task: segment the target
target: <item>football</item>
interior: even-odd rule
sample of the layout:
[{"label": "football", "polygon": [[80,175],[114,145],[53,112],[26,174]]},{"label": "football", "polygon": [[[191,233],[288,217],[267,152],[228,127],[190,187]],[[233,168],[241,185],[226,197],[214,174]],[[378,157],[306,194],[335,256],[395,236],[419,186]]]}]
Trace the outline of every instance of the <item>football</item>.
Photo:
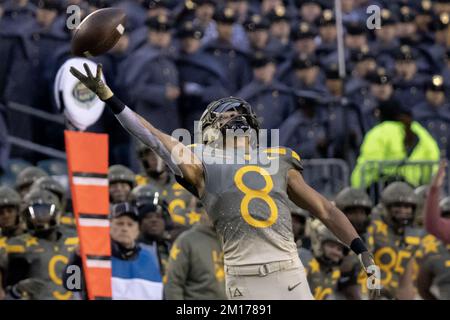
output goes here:
[{"label": "football", "polygon": [[126,15],[123,10],[116,8],[104,8],[96,11],[90,14],[80,23],[75,32],[71,42],[72,53],[76,56],[88,57],[91,56],[97,56],[105,53],[115,46],[115,45],[123,34],[125,30]]}]

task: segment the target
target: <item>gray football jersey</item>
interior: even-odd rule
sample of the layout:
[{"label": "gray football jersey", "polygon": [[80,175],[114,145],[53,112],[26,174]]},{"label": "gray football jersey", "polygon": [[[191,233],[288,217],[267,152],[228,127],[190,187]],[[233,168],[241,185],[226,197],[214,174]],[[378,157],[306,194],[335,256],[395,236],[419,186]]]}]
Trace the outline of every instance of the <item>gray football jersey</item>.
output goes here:
[{"label": "gray football jersey", "polygon": [[224,260],[226,265],[238,265],[259,264],[290,259],[298,257],[297,249],[292,232],[292,227],[287,190],[287,180],[288,170],[295,169],[301,172],[302,168],[300,157],[292,150],[280,147],[267,149],[255,150],[247,155],[234,150],[228,151],[201,146],[194,146],[194,152],[202,160],[205,176],[205,191],[201,199],[222,241],[224,253]]}]

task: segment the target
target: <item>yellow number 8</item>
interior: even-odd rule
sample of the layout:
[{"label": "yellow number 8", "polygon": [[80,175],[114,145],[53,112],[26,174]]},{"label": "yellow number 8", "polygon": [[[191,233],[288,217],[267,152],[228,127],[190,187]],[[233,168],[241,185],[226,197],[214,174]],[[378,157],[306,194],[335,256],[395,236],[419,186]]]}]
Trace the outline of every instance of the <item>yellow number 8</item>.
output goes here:
[{"label": "yellow number 8", "polygon": [[[246,166],[239,169],[234,176],[234,181],[237,188],[245,194],[240,206],[241,214],[245,221],[252,226],[258,228],[265,228],[270,226],[275,223],[278,217],[278,210],[274,200],[269,196],[269,192],[273,189],[273,181],[268,171],[263,168],[256,166]],[[256,198],[261,199],[269,205],[270,215],[266,220],[259,220],[252,217],[249,211],[249,204],[251,200]],[[249,172],[257,172],[264,178],[266,185],[261,189],[252,189],[246,186],[243,181],[243,176]]]}]

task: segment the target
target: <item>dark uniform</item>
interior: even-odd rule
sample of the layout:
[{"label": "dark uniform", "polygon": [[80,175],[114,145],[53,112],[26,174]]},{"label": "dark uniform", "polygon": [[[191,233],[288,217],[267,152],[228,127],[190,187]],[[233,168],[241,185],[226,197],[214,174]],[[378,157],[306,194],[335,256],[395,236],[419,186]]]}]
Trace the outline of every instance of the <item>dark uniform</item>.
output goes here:
[{"label": "dark uniform", "polygon": [[[410,225],[403,228],[403,232],[399,232],[398,225],[393,222],[394,221],[388,212],[387,206],[396,203],[412,204],[414,210],[417,203],[417,198],[412,188],[402,182],[396,182],[389,185],[382,193],[382,206],[379,208],[380,214],[372,214],[372,222],[368,229],[370,237],[374,238],[369,240],[369,245],[373,244],[372,250],[376,264],[380,267],[381,275],[382,296],[389,298],[394,298],[401,278],[404,274],[407,266],[411,259],[414,259],[420,248],[421,242],[424,236],[424,230],[412,226],[413,220],[410,221]],[[359,281],[361,285],[361,293],[367,292],[366,281],[366,276],[360,273]]]},{"label": "dark uniform", "polygon": [[[214,60],[220,65],[223,73],[220,77],[228,79],[226,90],[233,94],[243,87],[251,78],[251,68],[247,57],[243,52],[232,45],[231,38],[229,42],[218,38],[206,43],[204,49],[206,53],[212,56]],[[215,20],[219,23],[233,24],[236,20],[235,12],[229,8],[227,8],[218,11],[215,16]]]},{"label": "dark uniform", "polygon": [[[302,55],[298,57],[294,57],[292,61],[292,67],[294,70],[279,78],[283,83],[295,90],[302,90],[315,91],[319,93],[325,94],[327,90],[324,84],[324,74],[320,72],[320,69],[317,61],[314,57],[310,57]],[[309,69],[311,68],[318,68],[319,71],[316,76],[311,83],[305,83],[304,79],[301,79],[297,73],[297,72],[301,70]]]},{"label": "dark uniform", "polygon": [[60,213],[60,207],[57,197],[45,190],[33,190],[25,197],[24,202],[27,207],[24,209],[24,213],[30,233],[14,237],[8,240],[6,248],[8,255],[8,270],[15,270],[8,273],[7,285],[15,285],[24,279],[35,278],[44,281],[45,285],[38,295],[37,299],[53,299],[62,300],[73,299],[72,293],[63,288],[62,275],[64,268],[68,262],[70,253],[75,250],[79,243],[74,231],[57,227]]},{"label": "dark uniform", "polygon": [[[326,57],[337,50],[336,37],[331,39],[327,39],[327,41],[322,40],[316,50],[316,55],[319,61],[325,61]],[[319,28],[319,33],[322,33],[325,28],[331,28],[336,29],[336,22],[334,14],[332,10],[327,9],[323,10],[322,14],[317,20],[317,24]]]},{"label": "dark uniform", "polygon": [[445,245],[432,235],[428,235],[423,238],[421,248],[421,252],[419,256],[420,265],[419,268],[424,269],[419,272],[426,272],[432,279],[432,285],[435,285],[438,289],[438,298],[442,300],[450,300],[450,245]]},{"label": "dark uniform", "polygon": [[[329,100],[326,104],[327,126],[329,133],[330,143],[326,157],[346,159],[352,168],[354,164],[359,151],[359,147],[362,141],[363,135],[363,131],[362,116],[358,108],[353,102],[343,95],[343,92],[333,94],[330,90],[329,95]],[[341,81],[338,72],[338,67],[335,63],[325,68],[326,80],[337,81]]]},{"label": "dark uniform", "polygon": [[[158,126],[158,129],[169,133],[179,127],[179,119],[177,101],[166,98],[166,86],[169,85],[176,87],[179,85],[179,75],[172,56],[169,49],[160,49],[148,43],[132,54],[124,61],[122,66],[123,70],[128,70],[125,74],[124,83],[128,91],[128,96],[130,99],[130,103],[142,117],[149,119]],[[173,25],[163,16],[149,19],[148,24],[150,30],[157,30],[169,32]]]},{"label": "dark uniform", "polygon": [[[269,21],[264,17],[258,14],[251,14],[244,23],[244,27],[247,33],[247,37],[249,38],[249,47],[245,50],[248,56],[257,51],[262,51],[268,55],[276,58],[277,62],[284,61],[286,53],[280,51],[276,41],[270,36],[269,31]],[[260,37],[266,35],[267,39],[265,42],[254,40],[256,39],[252,39],[258,36],[258,32]]]},{"label": "dark uniform", "polygon": [[[258,120],[262,128],[267,129],[272,129],[279,128],[282,123],[294,110],[294,95],[290,89],[280,82],[274,80],[269,83],[265,83],[258,79],[254,78],[253,81],[248,84],[239,91],[236,95],[250,103],[254,107],[258,117]],[[269,64],[274,62],[271,58],[261,53],[256,53],[252,60],[252,65],[254,69],[266,67]]]},{"label": "dark uniform", "polygon": [[190,209],[189,205],[192,195],[176,181],[173,175],[169,173],[167,180],[162,184],[158,181],[149,177],[138,174],[136,180],[138,185],[148,185],[154,187],[160,193],[161,197],[167,204],[169,213],[174,223],[183,226],[190,226],[196,223],[200,220],[200,214]]},{"label": "dark uniform", "polygon": [[[395,77],[393,81],[395,89],[399,99],[403,102],[403,105],[407,107],[411,110],[417,104],[425,100],[423,88],[427,77],[417,71],[416,74],[410,79],[406,79],[400,76]],[[396,63],[416,63],[417,54],[413,50],[411,47],[404,45],[406,46],[402,46],[396,50],[394,56],[396,60]]]},{"label": "dark uniform", "polygon": [[[209,102],[228,95],[228,91],[225,89],[229,80],[224,76],[224,71],[221,65],[219,65],[215,59],[201,50],[191,53],[181,52],[176,61],[179,74],[181,90],[181,96],[179,102],[179,107],[183,122],[183,127],[189,129],[193,134],[194,130],[194,121],[198,121],[206,106]],[[200,41],[203,34],[199,28],[194,26],[191,21],[186,21],[178,32],[178,37],[182,40],[187,38],[191,38]]]},{"label": "dark uniform", "polygon": [[305,263],[305,267],[307,270],[307,279],[313,295],[316,300],[325,300],[336,299],[337,288],[337,284],[341,274],[339,267],[339,263],[334,263],[330,261],[325,257],[322,246],[325,241],[330,241],[340,243],[338,239],[318,220],[314,220],[311,224],[311,237],[313,253],[308,259],[308,254],[302,254],[303,258],[302,262]]},{"label": "dark uniform", "polygon": [[[450,143],[448,140],[448,131],[450,127],[450,106],[445,99],[443,104],[439,105],[428,100],[418,104],[414,107],[413,112],[414,118],[428,130],[438,144],[442,154],[444,155],[450,155]],[[444,88],[443,77],[435,74],[427,85],[427,90],[431,90],[437,92],[441,92],[445,95]]]},{"label": "dark uniform", "polygon": [[322,146],[321,144],[326,140],[327,136],[326,124],[327,120],[326,118],[325,109],[317,103],[313,97],[298,97],[298,101],[299,109],[292,113],[280,127],[280,144],[285,145],[295,150],[302,150],[303,157],[307,159],[325,157],[327,148],[326,145]]}]

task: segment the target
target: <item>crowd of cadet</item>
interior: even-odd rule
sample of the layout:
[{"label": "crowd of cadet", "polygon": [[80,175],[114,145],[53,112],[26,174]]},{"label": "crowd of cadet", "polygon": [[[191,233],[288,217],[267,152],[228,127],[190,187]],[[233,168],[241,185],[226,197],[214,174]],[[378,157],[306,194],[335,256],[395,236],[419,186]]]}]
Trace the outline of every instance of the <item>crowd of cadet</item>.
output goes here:
[{"label": "crowd of cadet", "polygon": [[[108,1],[7,0],[0,3],[0,164],[7,178],[0,188],[0,257],[1,297],[8,299],[86,299],[85,287],[73,291],[67,285],[66,266],[79,264],[78,240],[69,197],[63,183],[48,170],[30,167],[14,171],[8,164],[8,157],[23,157],[34,163],[42,159],[38,154],[9,148],[8,134],[63,150],[62,128],[12,111],[7,105],[14,102],[54,114],[53,82],[58,69],[70,56],[71,31],[66,26],[68,4],[77,4],[85,15],[102,7],[119,6],[125,10],[128,18],[124,35],[111,52],[93,59],[103,64],[107,82],[122,100],[161,129],[167,131],[182,127],[194,132],[194,124],[210,101],[228,95],[240,96],[252,104],[264,129],[280,129],[280,144],[294,149],[304,159],[333,157],[344,159],[353,168],[352,183],[354,187],[367,186],[378,178],[375,173],[362,177],[362,164],[368,160],[437,160],[448,155],[450,56],[448,33],[450,20],[450,2],[445,0],[427,1],[384,1],[342,0],[346,70],[346,79],[339,78],[335,18],[332,1],[233,0],[229,1],[199,0],[178,1],[132,0]],[[225,299],[223,259],[220,243],[200,203],[178,184],[159,158],[146,148],[133,141],[106,110],[100,120],[88,130],[110,134],[110,180],[113,298],[180,299]],[[375,204],[362,190],[348,188],[333,196],[336,205],[345,213],[371,249],[382,274],[382,299],[420,298],[450,299],[450,248],[424,230],[422,218],[427,189],[413,169],[402,173],[404,182],[394,182],[387,186]],[[293,230],[315,299],[367,299],[366,279],[353,255],[322,225],[306,212],[292,206]],[[129,279],[141,279],[146,291],[127,291],[121,279],[128,263],[134,267]],[[373,3],[380,7],[381,28],[368,28],[366,8]],[[437,198],[443,220],[450,216],[449,197]],[[434,180],[431,190],[442,187]]]},{"label": "crowd of cadet", "polygon": [[[141,166],[139,175],[122,165],[110,166],[108,176],[111,208],[110,219],[112,278],[112,299],[226,299],[223,253],[218,235],[199,201],[176,182],[174,177],[156,154],[139,143],[138,156]],[[375,204],[364,190],[348,187],[333,197],[334,204],[343,211],[373,254],[381,273],[381,299],[450,299],[450,246],[426,231],[425,227],[431,207],[429,203],[438,203],[436,215],[450,222],[450,198],[441,193],[445,172],[442,166],[432,183],[415,189],[401,181],[391,183],[383,190],[379,203]],[[87,299],[85,277],[77,280],[81,285],[75,286],[69,269],[76,265],[82,270],[78,239],[70,201],[64,187],[46,172],[36,167],[28,167],[19,173],[14,188],[0,186],[0,274],[1,282],[0,299]],[[299,257],[305,267],[310,288],[315,299],[370,299],[367,288],[367,278],[356,256],[329,231],[319,220],[315,219],[306,211],[292,204],[291,215],[293,236],[298,248]]]},{"label": "crowd of cadet", "polygon": [[[263,129],[280,129],[280,143],[297,151],[304,159],[319,158],[342,158],[353,168],[360,152],[364,161],[383,150],[374,138],[360,147],[366,134],[380,122],[402,119],[408,129],[390,124],[379,130],[387,136],[407,135],[408,144],[404,151],[401,144],[380,160],[412,159],[432,160],[448,154],[449,146],[447,132],[450,122],[450,109],[448,101],[450,74],[448,29],[450,20],[450,5],[447,0],[426,1],[392,1],[342,0],[346,75],[345,79],[339,78],[336,19],[332,1],[284,0],[234,0],[230,1],[210,0],[65,0],[8,0],[0,2],[0,104],[18,103],[49,112],[56,112],[53,94],[53,84],[57,70],[70,56],[70,41],[73,30],[68,29],[66,8],[72,4],[79,6],[83,17],[96,9],[112,6],[121,7],[127,14],[125,33],[115,47],[108,53],[92,59],[103,64],[107,82],[116,94],[132,108],[166,132],[182,127],[194,132],[194,124],[210,101],[229,95],[239,96],[251,103],[259,117]],[[0,157],[3,168],[7,166],[9,148],[6,137],[7,133],[63,150],[62,127],[2,107]],[[111,144],[110,153],[111,163],[122,164],[137,170],[129,137],[106,109],[100,120],[88,130],[109,133]],[[367,7],[374,4],[380,9],[378,27],[369,25]],[[22,156],[38,161],[43,156],[13,148],[13,156]]]}]

